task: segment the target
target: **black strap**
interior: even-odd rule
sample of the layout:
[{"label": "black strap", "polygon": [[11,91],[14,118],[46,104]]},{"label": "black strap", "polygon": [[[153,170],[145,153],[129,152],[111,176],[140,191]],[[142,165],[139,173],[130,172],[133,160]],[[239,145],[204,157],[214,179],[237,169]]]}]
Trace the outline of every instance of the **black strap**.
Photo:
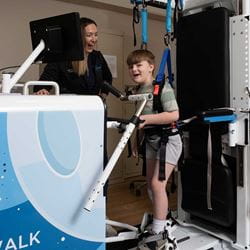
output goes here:
[{"label": "black strap", "polygon": [[183,11],[182,7],[179,7],[179,0],[175,0],[175,4],[173,18],[173,32],[171,40],[172,38],[172,40],[176,39],[177,35],[177,30],[178,26],[177,21],[178,23],[178,16],[179,18],[182,14],[182,10]]},{"label": "black strap", "polygon": [[132,154],[132,148],[131,143],[131,139],[129,139],[128,142],[127,146],[128,144],[128,156],[126,157],[130,158]]},{"label": "black strap", "polygon": [[145,128],[145,132],[146,136],[150,136],[155,134],[159,136],[160,138],[160,150],[159,148],[160,153],[159,172],[158,179],[161,181],[166,180],[165,168],[166,150],[166,144],[167,146],[169,136],[173,136],[179,134],[178,128],[177,130],[175,127],[174,131],[172,128],[168,127],[167,127],[158,126],[146,129]]},{"label": "black strap", "polygon": [[[166,148],[166,144],[167,146],[169,136],[173,136],[179,134],[179,132],[177,128],[172,129],[169,127],[164,127],[160,126],[156,127],[148,128],[144,130],[146,138],[147,136],[156,135],[160,136],[160,157],[159,170],[158,179],[161,181],[166,180],[165,168]],[[146,163],[146,151],[144,151],[144,153],[142,153],[143,159],[143,163],[147,164]],[[146,147],[143,149],[146,150]],[[147,165],[143,165],[144,167]]]},{"label": "black strap", "polygon": [[134,47],[136,46],[137,42],[135,28],[135,24],[138,24],[140,20],[140,15],[137,3],[133,8],[133,18],[132,25],[133,29],[134,41]]},{"label": "black strap", "polygon": [[144,136],[143,134],[143,138],[140,138],[138,129],[136,132],[136,136],[137,146],[138,153],[140,157],[138,157],[138,161],[137,165],[139,164],[139,160],[141,156],[143,162],[142,171],[142,176],[146,176],[146,141]]},{"label": "black strap", "polygon": [[[158,111],[156,112],[160,113],[164,111],[163,108],[161,101],[161,95],[164,84],[165,83],[158,84],[160,83],[154,82],[153,84],[154,88],[153,95],[153,110]],[[165,81],[165,80],[166,79],[162,80]]]},{"label": "black strap", "polygon": [[166,146],[168,142],[168,136],[167,134],[163,132],[162,134],[160,148],[160,157],[159,174],[158,179],[161,181],[166,180],[165,166],[166,150]]},{"label": "black strap", "polygon": [[172,39],[175,39],[177,35],[177,22],[178,8],[178,0],[175,0],[175,5],[173,17],[173,35]]}]

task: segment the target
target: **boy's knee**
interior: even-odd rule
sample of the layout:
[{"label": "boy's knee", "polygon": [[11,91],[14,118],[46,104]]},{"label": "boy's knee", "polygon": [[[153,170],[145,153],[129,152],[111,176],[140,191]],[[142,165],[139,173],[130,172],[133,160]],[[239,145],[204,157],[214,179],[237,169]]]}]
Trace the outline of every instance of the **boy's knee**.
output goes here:
[{"label": "boy's knee", "polygon": [[151,181],[151,188],[153,192],[153,193],[158,192],[164,191],[165,189],[166,184],[164,180],[164,182],[160,181],[156,178],[153,178]]}]

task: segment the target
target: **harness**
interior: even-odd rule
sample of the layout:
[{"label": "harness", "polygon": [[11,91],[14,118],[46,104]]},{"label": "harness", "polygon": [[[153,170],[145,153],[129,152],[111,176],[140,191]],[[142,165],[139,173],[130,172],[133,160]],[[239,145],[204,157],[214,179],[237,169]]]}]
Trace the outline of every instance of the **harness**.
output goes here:
[{"label": "harness", "polygon": [[[146,153],[145,144],[147,141],[150,145],[150,137],[154,135],[158,136],[160,138],[159,145],[157,145],[157,151],[160,147],[160,159],[159,174],[158,178],[161,182],[166,179],[165,166],[166,146],[168,142],[169,136],[173,136],[179,134],[179,132],[175,123],[172,124],[164,125],[157,125],[148,127],[144,129],[145,135],[144,137],[140,142],[137,134],[137,145],[141,145],[140,146],[138,151],[141,156],[142,154],[143,162],[143,173],[145,176],[146,164]],[[153,91],[153,109],[159,113],[164,112],[163,107],[161,101],[161,96],[163,88],[165,84],[165,70],[166,64],[168,71],[168,77],[170,85],[173,86],[173,78],[171,66],[170,49],[166,48],[164,51],[159,69],[158,73],[154,82],[153,83],[154,88]]]},{"label": "harness", "polygon": [[[168,142],[170,136],[173,136],[179,134],[179,132],[175,125],[176,124],[170,124],[172,125],[164,126],[160,125],[152,127],[146,128],[144,130],[144,135],[145,135],[144,139],[144,143],[148,143],[148,145],[152,147],[152,149],[156,151],[159,149],[160,151],[160,159],[159,172],[158,179],[161,181],[166,180],[165,167],[166,150],[166,146]],[[154,142],[151,140],[152,136],[156,137]],[[158,143],[156,144],[158,145],[154,145],[152,144],[156,142]],[[156,148],[153,147],[156,146]],[[157,141],[159,138],[158,142]]]},{"label": "harness", "polygon": [[167,64],[168,75],[168,79],[171,86],[172,88],[173,86],[173,80],[174,80],[172,72],[171,61],[170,49],[168,48],[167,47],[164,51],[161,61],[158,73],[154,82],[153,83],[154,88],[153,93],[153,109],[157,111],[159,113],[163,112],[163,109],[161,101],[161,96],[162,90],[165,84],[165,69]]},{"label": "harness", "polygon": [[[165,84],[165,69],[167,64],[167,66],[169,83],[170,83],[171,87],[173,87],[173,76],[172,72],[171,63],[170,49],[166,48],[164,51],[160,65],[158,73],[155,80],[153,84],[154,88],[153,93],[153,110],[155,110],[159,113],[164,112],[163,107],[161,102],[161,98],[162,90]],[[160,136],[160,159],[159,174],[158,178],[161,182],[162,181],[166,179],[165,170],[165,168],[166,144],[167,146],[169,136],[171,136],[179,134],[179,132],[177,128],[176,123],[175,123],[165,126],[155,126],[150,132],[146,132],[146,134],[149,133],[153,133],[156,135]]]}]

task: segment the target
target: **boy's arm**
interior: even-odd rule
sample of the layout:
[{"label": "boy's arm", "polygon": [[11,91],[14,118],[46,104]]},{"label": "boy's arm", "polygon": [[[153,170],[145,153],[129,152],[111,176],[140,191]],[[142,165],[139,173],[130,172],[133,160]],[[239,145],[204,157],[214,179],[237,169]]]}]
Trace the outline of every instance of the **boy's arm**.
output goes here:
[{"label": "boy's arm", "polygon": [[158,124],[161,125],[166,124],[170,124],[173,122],[177,121],[179,118],[179,112],[177,109],[176,111],[168,112],[164,112],[156,114],[150,114],[142,115],[141,114],[140,119],[144,121],[143,123],[140,123],[139,127],[140,129],[144,127],[146,125]]}]

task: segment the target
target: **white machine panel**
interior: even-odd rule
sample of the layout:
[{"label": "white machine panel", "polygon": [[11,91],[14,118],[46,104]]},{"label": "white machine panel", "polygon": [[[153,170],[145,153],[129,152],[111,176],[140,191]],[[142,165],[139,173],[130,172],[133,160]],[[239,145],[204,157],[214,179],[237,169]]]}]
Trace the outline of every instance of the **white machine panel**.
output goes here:
[{"label": "white machine panel", "polygon": [[14,246],[41,249],[105,249],[105,198],[100,195],[92,212],[90,214],[82,208],[89,188],[103,169],[104,139],[104,104],[98,96],[6,96],[2,95],[0,99],[0,132],[1,136],[0,149],[0,183],[1,187],[0,198],[0,249],[18,249]]}]

